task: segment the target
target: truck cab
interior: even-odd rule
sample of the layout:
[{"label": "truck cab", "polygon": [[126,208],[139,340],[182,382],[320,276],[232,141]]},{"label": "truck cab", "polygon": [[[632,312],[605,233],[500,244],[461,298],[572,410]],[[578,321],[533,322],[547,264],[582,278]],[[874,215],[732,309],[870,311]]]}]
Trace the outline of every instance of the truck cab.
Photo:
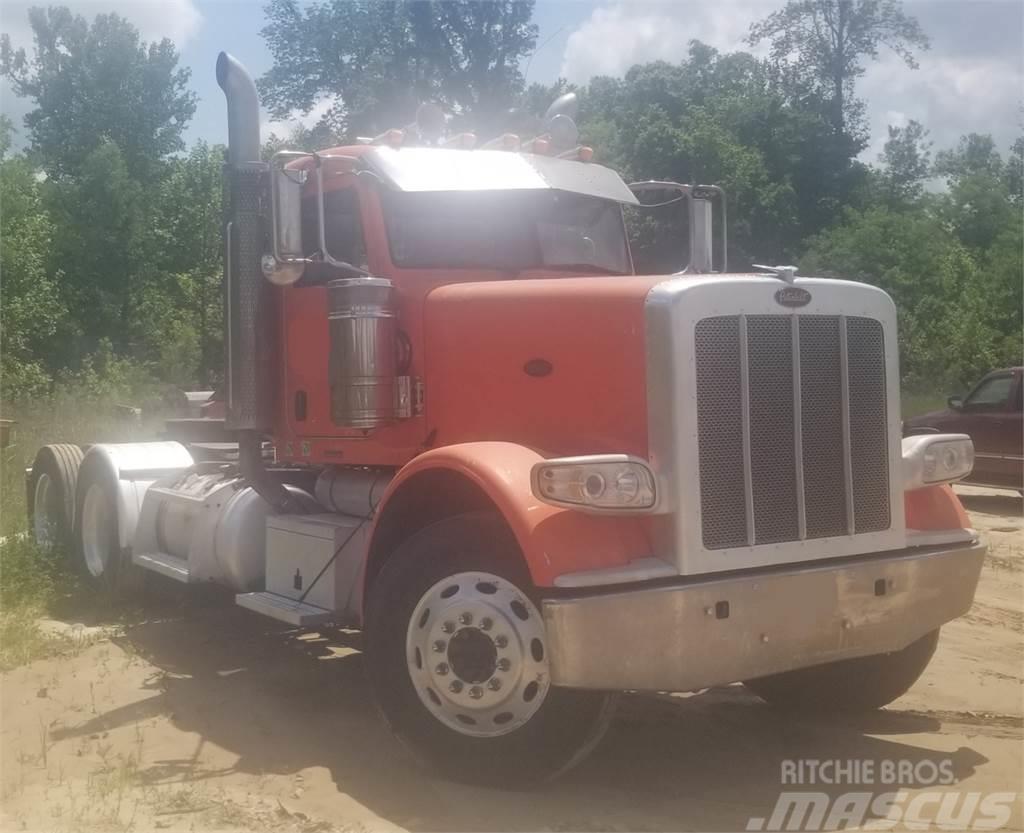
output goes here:
[{"label": "truck cab", "polygon": [[[43,449],[29,478],[39,529],[62,528],[90,580],[116,585],[142,570],[190,584],[213,582],[231,587],[240,606],[303,628],[335,624],[363,629],[371,688],[392,728],[429,765],[459,778],[502,785],[550,779],[579,761],[600,739],[620,690],[687,691],[740,681],[779,706],[863,711],[890,703],[913,684],[932,656],[941,626],[970,608],[985,550],[949,484],[970,473],[974,446],[961,433],[901,437],[896,311],[885,292],[862,283],[802,277],[786,266],[727,272],[724,198],[718,188],[657,181],[628,184],[576,142],[569,98],[552,105],[541,137],[498,137],[484,147],[419,126],[321,152],[289,151],[261,160],[255,84],[241,65],[222,53],[217,78],[227,96],[230,144],[225,174],[226,427],[238,444],[231,460],[201,461],[183,443],[119,444]],[[673,274],[635,275],[621,210],[656,193],[687,201],[689,262]]]}]

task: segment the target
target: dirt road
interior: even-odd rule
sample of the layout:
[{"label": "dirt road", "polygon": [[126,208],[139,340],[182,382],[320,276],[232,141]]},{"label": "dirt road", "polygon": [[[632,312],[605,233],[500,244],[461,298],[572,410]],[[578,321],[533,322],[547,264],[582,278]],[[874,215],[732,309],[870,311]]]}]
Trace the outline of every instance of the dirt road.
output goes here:
[{"label": "dirt road", "polygon": [[[688,696],[628,696],[607,738],[584,765],[552,786],[530,793],[477,789],[435,779],[415,766],[382,726],[367,695],[355,633],[297,636],[230,606],[193,603],[61,658],[37,662],[2,675],[2,830],[260,830],[317,832],[396,829],[473,831],[586,830],[745,830],[751,817],[768,817],[780,794],[780,768],[784,760],[908,761],[926,775],[931,763],[949,760],[961,792],[1019,791],[1022,780],[1022,652],[1024,575],[1021,500],[1011,494],[964,487],[961,491],[974,523],[988,537],[990,551],[975,605],[969,615],[944,628],[937,655],[915,688],[887,710],[857,721],[825,721],[781,716],[735,686]],[[1007,827],[1024,830],[1019,801]],[[817,787],[833,797],[856,787]]]}]

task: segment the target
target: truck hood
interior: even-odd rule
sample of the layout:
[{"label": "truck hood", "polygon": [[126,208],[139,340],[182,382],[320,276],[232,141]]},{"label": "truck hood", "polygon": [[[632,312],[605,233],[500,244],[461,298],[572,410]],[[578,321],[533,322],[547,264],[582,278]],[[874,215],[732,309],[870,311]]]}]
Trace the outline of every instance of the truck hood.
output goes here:
[{"label": "truck hood", "polygon": [[618,453],[647,454],[647,414],[644,304],[651,289],[669,276],[606,276],[451,284],[432,290],[424,305],[424,343],[429,346],[424,357],[425,411],[428,426],[438,444],[488,440],[514,441],[553,454]]}]

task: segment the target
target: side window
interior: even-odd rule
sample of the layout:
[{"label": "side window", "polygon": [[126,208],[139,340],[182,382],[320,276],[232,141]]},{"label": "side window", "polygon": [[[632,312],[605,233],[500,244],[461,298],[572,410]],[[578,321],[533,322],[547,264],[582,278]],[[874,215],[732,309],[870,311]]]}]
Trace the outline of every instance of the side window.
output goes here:
[{"label": "side window", "polygon": [[[366,249],[361,222],[358,194],[354,188],[346,188],[326,193],[324,200],[324,229],[327,248],[333,258],[364,269],[368,269]],[[305,199],[303,207],[303,244],[307,257],[319,252],[318,212],[316,197]],[[311,277],[310,272],[318,273],[323,267],[307,267],[307,279]]]},{"label": "side window", "polygon": [[1016,394],[1014,398],[1013,410],[1018,411],[1024,410],[1024,378],[1018,378],[1018,381],[1016,389]]},{"label": "side window", "polygon": [[977,409],[1003,407],[1007,405],[1013,385],[1013,377],[1010,373],[989,378],[980,383],[964,402],[967,407]]}]

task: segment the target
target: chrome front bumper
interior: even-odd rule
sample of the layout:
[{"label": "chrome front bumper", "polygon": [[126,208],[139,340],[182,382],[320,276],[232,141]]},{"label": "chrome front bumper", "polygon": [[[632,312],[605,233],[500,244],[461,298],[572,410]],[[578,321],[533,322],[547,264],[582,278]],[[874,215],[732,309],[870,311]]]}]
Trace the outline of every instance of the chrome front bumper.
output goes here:
[{"label": "chrome front bumper", "polygon": [[845,559],[840,564],[788,565],[727,576],[704,576],[684,582],[623,591],[588,593],[543,600],[553,684],[561,686],[592,689],[689,691],[828,662],[898,650],[945,623],[965,613],[971,605],[987,547],[976,541],[951,547],[930,547]]}]

